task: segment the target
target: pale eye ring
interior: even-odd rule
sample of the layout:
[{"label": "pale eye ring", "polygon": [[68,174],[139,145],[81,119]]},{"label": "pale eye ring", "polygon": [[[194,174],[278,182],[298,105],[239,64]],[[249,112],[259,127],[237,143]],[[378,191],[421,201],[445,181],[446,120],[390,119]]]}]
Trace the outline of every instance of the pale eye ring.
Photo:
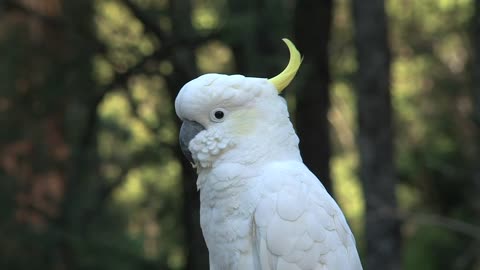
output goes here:
[{"label": "pale eye ring", "polygon": [[221,108],[216,108],[210,112],[210,119],[214,122],[222,122],[224,119],[227,113],[227,111],[225,109]]}]

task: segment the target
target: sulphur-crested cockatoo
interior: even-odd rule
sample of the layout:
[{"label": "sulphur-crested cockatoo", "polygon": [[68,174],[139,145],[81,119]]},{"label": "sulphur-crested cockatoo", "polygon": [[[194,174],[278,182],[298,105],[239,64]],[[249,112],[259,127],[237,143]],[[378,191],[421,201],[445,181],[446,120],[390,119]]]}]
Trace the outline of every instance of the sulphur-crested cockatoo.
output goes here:
[{"label": "sulphur-crested cockatoo", "polygon": [[301,63],[300,54],[289,40],[285,40],[291,54],[289,63],[284,71],[272,79],[246,77],[239,75],[206,74],[187,83],[180,91],[175,102],[176,114],[184,121],[180,131],[180,144],[184,153],[197,169],[198,176],[197,185],[200,192],[201,208],[200,212],[201,226],[209,252],[210,270],[355,270],[362,269],[352,233],[341,210],[316,177],[303,163],[298,146],[299,140],[289,119],[286,102],[279,94],[293,79]]}]

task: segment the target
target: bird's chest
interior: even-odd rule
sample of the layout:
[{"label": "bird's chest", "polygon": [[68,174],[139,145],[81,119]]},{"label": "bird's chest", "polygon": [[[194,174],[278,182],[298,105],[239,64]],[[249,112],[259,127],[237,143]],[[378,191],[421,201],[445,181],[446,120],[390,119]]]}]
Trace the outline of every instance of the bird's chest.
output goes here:
[{"label": "bird's chest", "polygon": [[223,249],[231,247],[239,251],[243,251],[248,248],[248,239],[250,239],[252,227],[252,216],[245,213],[232,213],[233,209],[229,209],[225,206],[214,207],[202,206],[201,209],[201,224],[205,239],[209,248],[221,247]]},{"label": "bird's chest", "polygon": [[234,207],[230,208],[225,206],[210,207],[210,206],[201,207],[201,223],[203,234],[209,250],[210,263],[213,267],[212,269],[238,270],[243,269],[252,269],[253,258],[252,257],[252,215],[234,213]]},{"label": "bird's chest", "polygon": [[200,194],[201,200],[201,208],[200,215],[202,231],[209,250],[211,264],[215,266],[215,269],[252,269],[252,256],[253,214],[256,198],[255,193],[244,183],[235,183],[234,181],[229,185],[224,185],[220,184],[204,187]]}]

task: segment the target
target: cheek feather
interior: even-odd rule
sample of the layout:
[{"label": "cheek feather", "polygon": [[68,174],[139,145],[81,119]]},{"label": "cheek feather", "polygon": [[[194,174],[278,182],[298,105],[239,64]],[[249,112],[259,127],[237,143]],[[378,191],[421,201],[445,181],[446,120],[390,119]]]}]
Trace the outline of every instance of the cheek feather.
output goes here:
[{"label": "cheek feather", "polygon": [[232,134],[242,136],[247,135],[253,132],[256,128],[257,121],[259,114],[257,110],[253,109],[244,110],[233,112],[229,115],[230,120],[228,124],[228,130],[231,130]]},{"label": "cheek feather", "polygon": [[221,152],[226,149],[233,146],[233,141],[229,137],[222,133],[218,131],[202,131],[190,142],[189,147],[190,152],[191,150],[194,159],[199,162],[200,167],[211,167],[212,163]]}]

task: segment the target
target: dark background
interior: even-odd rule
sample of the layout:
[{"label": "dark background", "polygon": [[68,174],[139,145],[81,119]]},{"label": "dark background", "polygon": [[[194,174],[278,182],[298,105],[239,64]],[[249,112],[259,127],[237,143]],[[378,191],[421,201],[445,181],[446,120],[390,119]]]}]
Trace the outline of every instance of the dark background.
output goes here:
[{"label": "dark background", "polygon": [[178,122],[173,109],[173,102],[178,91],[186,82],[203,73],[213,72],[271,78],[281,71],[288,61],[288,52],[280,38],[288,37],[296,44],[304,57],[303,65],[286,94],[305,162],[319,176],[341,205],[354,232],[365,269],[373,270],[398,269],[480,269],[480,0],[189,0],[0,0],[0,269],[66,269],[160,269],[208,270],[208,257],[198,223],[199,205],[194,172],[181,155],[177,144]]}]

